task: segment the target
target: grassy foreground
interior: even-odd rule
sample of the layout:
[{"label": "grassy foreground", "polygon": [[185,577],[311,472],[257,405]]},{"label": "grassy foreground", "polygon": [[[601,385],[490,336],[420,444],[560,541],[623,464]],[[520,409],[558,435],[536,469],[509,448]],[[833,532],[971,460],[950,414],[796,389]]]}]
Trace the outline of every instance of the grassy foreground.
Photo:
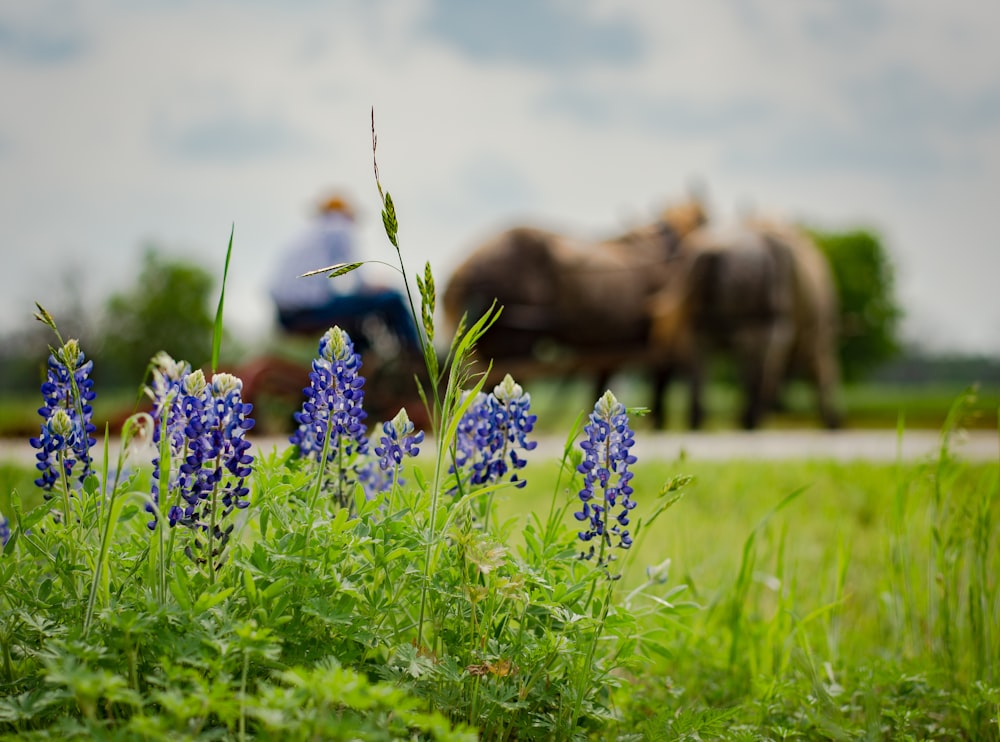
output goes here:
[{"label": "grassy foreground", "polygon": [[[1000,608],[996,465],[958,463],[943,451],[940,460],[892,465],[828,462],[638,462],[634,468],[638,500],[680,475],[691,475],[681,502],[637,538],[614,602],[639,617],[625,635],[607,641],[635,654],[604,681],[604,702],[613,713],[601,724],[569,735],[604,739],[1000,739]],[[134,507],[125,511],[99,632],[88,640],[81,631],[72,564],[41,566],[7,552],[0,562],[3,652],[0,727],[11,738],[77,737],[206,739],[239,735],[239,707],[251,709],[248,738],[271,738],[278,727],[303,740],[318,728],[312,715],[323,708],[339,717],[344,736],[325,726],[330,738],[395,738],[364,729],[388,723],[393,703],[416,714],[402,688],[420,686],[428,659],[397,649],[345,657],[345,646],[358,646],[371,631],[348,609],[360,585],[343,572],[353,561],[309,566],[310,576],[275,564],[275,547],[260,543],[269,513],[273,540],[295,516],[273,500],[252,511],[232,577],[184,602],[180,586],[170,586],[169,609],[142,598],[142,529]],[[558,462],[541,462],[528,468],[526,487],[495,493],[496,552],[480,552],[472,561],[500,564],[507,554],[525,562],[525,533],[552,508],[574,507],[575,490],[557,485]],[[503,659],[525,679],[530,657],[515,655],[482,661],[482,674],[465,674],[463,684],[504,685]],[[650,615],[644,605],[664,599],[644,582],[687,585],[670,612]],[[30,490],[31,471],[3,465],[0,493]],[[529,724],[516,730],[480,725],[482,738],[547,738]],[[321,704],[315,696],[334,673],[349,689]],[[367,698],[367,683],[391,677],[383,707]],[[363,673],[349,674],[330,658],[307,671],[300,667],[310,653],[317,659],[334,654]],[[283,490],[264,467],[258,494]],[[433,726],[410,721],[407,734],[436,736]],[[168,638],[191,642],[175,653],[160,645]],[[418,706],[435,707],[433,691],[424,686]],[[311,650],[300,645],[307,626],[316,632]]]},{"label": "grassy foreground", "polygon": [[[635,671],[626,703],[635,715],[631,722],[644,738],[680,739],[1000,739],[1000,550],[997,543],[997,466],[963,464],[943,455],[940,460],[895,466],[825,461],[751,462],[652,462],[636,466],[637,487],[685,474],[694,476],[683,501],[636,542],[633,567],[626,578],[626,590],[646,579],[645,567],[670,559],[673,578],[688,586],[687,598],[698,604],[674,630],[662,658]],[[536,496],[531,489],[507,497],[499,507],[512,519],[511,537],[516,541],[521,510],[532,508]],[[663,631],[666,627],[654,621],[646,630]]]}]

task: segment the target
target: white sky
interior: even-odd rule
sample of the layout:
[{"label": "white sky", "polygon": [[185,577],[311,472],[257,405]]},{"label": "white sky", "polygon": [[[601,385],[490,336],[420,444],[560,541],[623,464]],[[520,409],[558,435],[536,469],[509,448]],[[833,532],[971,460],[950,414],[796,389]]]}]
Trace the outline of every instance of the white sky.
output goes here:
[{"label": "white sky", "polygon": [[648,219],[698,181],[707,187],[714,216],[727,220],[749,205],[836,230],[868,226],[880,232],[895,261],[908,338],[937,349],[1000,353],[1000,228],[1000,6],[979,0],[807,0],[803,2],[648,0],[391,0],[367,1],[0,0],[0,330],[28,324],[36,300],[58,312],[69,280],[94,306],[107,291],[128,287],[148,242],[199,260],[220,274],[231,223],[235,223],[234,260],[227,289],[227,323],[247,335],[271,329],[266,277],[281,248],[302,227],[316,197],[336,186],[354,195],[361,214],[361,241],[367,257],[394,258],[381,229],[371,163],[369,109],[376,108],[381,179],[396,201],[410,273],[431,260],[440,287],[464,253],[493,229],[523,220],[599,237]]}]

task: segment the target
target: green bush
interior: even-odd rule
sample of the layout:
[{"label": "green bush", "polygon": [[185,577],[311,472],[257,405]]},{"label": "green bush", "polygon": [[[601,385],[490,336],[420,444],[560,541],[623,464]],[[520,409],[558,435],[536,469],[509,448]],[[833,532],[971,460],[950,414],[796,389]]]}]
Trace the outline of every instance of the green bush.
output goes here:
[{"label": "green bush", "polygon": [[864,228],[841,232],[809,230],[811,235],[830,262],[840,301],[840,357],[844,379],[851,381],[863,379],[882,364],[896,355],[900,348],[898,332],[902,311],[894,292],[894,267],[878,235]]},{"label": "green bush", "polygon": [[136,379],[141,379],[153,355],[162,350],[177,358],[184,358],[199,366],[210,359],[213,328],[213,317],[211,307],[214,279],[204,268],[186,261],[165,256],[151,246],[145,252],[141,269],[134,286],[122,293],[112,295],[106,302],[104,319],[101,326],[102,344],[102,383],[110,385],[134,384]]}]

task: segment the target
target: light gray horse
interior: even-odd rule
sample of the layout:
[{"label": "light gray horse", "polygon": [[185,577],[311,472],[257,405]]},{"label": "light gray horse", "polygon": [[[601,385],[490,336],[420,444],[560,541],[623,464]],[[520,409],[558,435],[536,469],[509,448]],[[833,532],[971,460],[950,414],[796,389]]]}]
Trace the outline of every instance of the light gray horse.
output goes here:
[{"label": "light gray horse", "polygon": [[816,387],[821,420],[830,428],[839,424],[835,398],[840,376],[836,352],[837,298],[829,267],[819,249],[799,230],[781,223],[756,220],[731,228],[698,228],[678,245],[677,260],[659,292],[649,302],[651,320],[650,345],[685,369],[691,380],[690,426],[698,429],[704,421],[703,392],[707,359],[717,351],[733,354],[746,396],[740,423],[749,430],[759,425],[765,412],[774,406],[780,386],[795,367],[804,370]]}]

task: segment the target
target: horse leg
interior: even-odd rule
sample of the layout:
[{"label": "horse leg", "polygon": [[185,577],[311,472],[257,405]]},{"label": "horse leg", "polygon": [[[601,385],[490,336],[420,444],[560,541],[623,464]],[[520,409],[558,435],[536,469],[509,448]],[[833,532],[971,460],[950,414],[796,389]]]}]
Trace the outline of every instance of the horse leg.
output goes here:
[{"label": "horse leg", "polygon": [[653,367],[651,377],[652,391],[650,408],[654,429],[659,430],[666,429],[668,420],[668,410],[666,398],[666,394],[673,376],[674,370],[672,364]]},{"label": "horse leg", "polygon": [[816,388],[817,401],[820,417],[824,425],[829,429],[835,429],[839,427],[841,422],[836,402],[836,391],[839,385],[839,366],[835,348],[833,342],[821,342],[817,340],[811,350],[809,362],[813,372],[813,377]]},{"label": "horse leg", "polygon": [[609,388],[611,378],[613,374],[611,370],[606,368],[601,368],[595,373],[594,382],[594,401],[599,400]]},{"label": "horse leg", "polygon": [[705,413],[703,400],[705,377],[705,348],[692,351],[689,363],[690,402],[689,413],[689,426],[691,430],[700,430],[704,422]]},{"label": "horse leg", "polygon": [[742,349],[741,356],[745,383],[746,401],[741,420],[742,426],[748,430],[757,429],[765,413],[772,407],[788,364],[793,336],[793,326],[790,319],[779,318],[741,333],[738,345]]}]

